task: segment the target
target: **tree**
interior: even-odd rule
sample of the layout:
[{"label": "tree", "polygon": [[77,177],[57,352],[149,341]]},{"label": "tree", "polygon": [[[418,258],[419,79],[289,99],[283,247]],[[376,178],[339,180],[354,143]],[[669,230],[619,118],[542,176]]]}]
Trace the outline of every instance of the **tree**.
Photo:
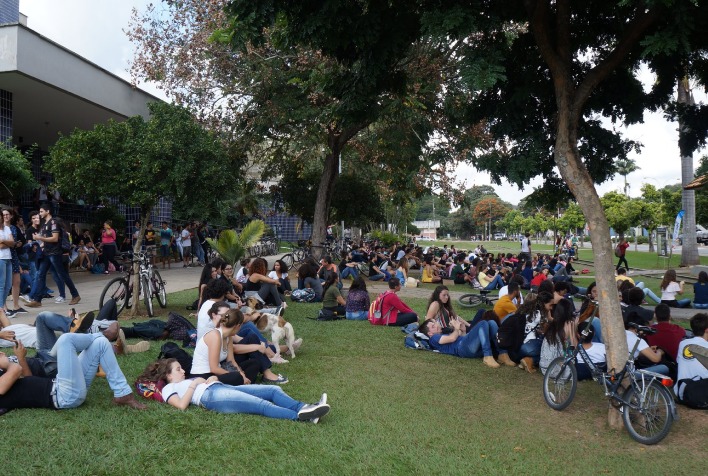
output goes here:
[{"label": "tree", "polygon": [[416,220],[432,220],[433,218],[440,220],[450,215],[450,206],[449,201],[445,198],[431,193],[423,196],[417,201],[417,207]]},{"label": "tree", "polygon": [[36,185],[30,166],[30,162],[25,155],[15,148],[10,148],[0,147],[0,203],[5,203],[11,200],[16,200],[19,194],[26,191],[32,190]]},{"label": "tree", "polygon": [[221,257],[227,263],[234,266],[245,256],[247,248],[260,239],[264,233],[266,225],[262,220],[253,220],[246,225],[240,233],[230,229],[224,230],[219,234],[218,240],[207,238],[209,244]]},{"label": "tree", "polygon": [[503,201],[493,197],[489,196],[478,201],[473,210],[472,215],[478,227],[483,228],[487,223],[488,239],[491,239],[492,231],[492,224],[505,215],[509,211],[511,207],[507,206]]},{"label": "tree", "polygon": [[575,202],[571,202],[567,207],[560,218],[558,220],[558,227],[565,232],[577,233],[579,229],[583,230],[585,223],[585,217],[582,212],[582,209]]},{"label": "tree", "polygon": [[617,160],[615,164],[617,171],[624,179],[624,196],[629,197],[628,193],[629,185],[627,181],[627,176],[631,173],[639,169],[634,160],[628,157],[624,157]]},{"label": "tree", "polygon": [[[126,205],[140,208],[141,231],[135,246],[135,252],[140,250],[143,234],[151,212],[161,196],[177,202],[190,201],[206,209],[214,206],[219,194],[203,190],[206,185],[211,190],[226,190],[231,178],[225,171],[230,169],[231,164],[218,139],[197,123],[189,112],[183,108],[163,103],[150,103],[149,107],[151,116],[147,122],[139,115],[121,122],[109,121],[105,124],[98,124],[91,130],[74,130],[70,135],[61,137],[51,149],[46,166],[60,188],[67,191],[67,196],[83,196],[96,201],[113,197]],[[134,296],[140,296],[137,288],[139,280],[135,280]],[[137,313],[136,305],[132,313]]]},{"label": "tree", "polygon": [[653,238],[653,234],[659,225],[666,222],[663,204],[661,201],[660,194],[652,184],[643,184],[641,188],[642,194],[639,200],[640,204],[639,223],[643,228],[647,230],[649,237],[649,252],[655,252]]},{"label": "tree", "polygon": [[617,192],[609,192],[600,199],[609,224],[619,236],[620,240],[624,238],[626,232],[634,225],[638,224],[638,218],[640,211],[634,200],[628,200],[627,197]]}]

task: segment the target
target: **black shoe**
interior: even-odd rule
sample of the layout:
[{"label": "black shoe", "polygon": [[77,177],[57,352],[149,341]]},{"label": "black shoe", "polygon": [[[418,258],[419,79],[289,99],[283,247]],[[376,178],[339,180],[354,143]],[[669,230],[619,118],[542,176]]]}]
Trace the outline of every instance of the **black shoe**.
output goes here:
[{"label": "black shoe", "polygon": [[94,320],[94,312],[90,311],[83,316],[76,317],[72,322],[70,326],[69,332],[74,333],[86,333],[90,328]]},{"label": "black shoe", "polygon": [[14,311],[16,315],[17,314],[27,314],[28,312],[28,311],[21,307],[20,307]]},{"label": "black shoe", "polygon": [[5,315],[9,318],[13,318],[16,314],[17,312],[16,310],[6,309],[5,311]]}]

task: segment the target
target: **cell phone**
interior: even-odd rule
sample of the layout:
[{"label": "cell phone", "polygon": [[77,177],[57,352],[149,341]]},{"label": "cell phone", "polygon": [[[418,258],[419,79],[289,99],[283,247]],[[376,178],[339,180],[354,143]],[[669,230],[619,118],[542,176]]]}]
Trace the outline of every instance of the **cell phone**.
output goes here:
[{"label": "cell phone", "polygon": [[74,317],[75,319],[78,316],[76,312],[75,308],[71,308],[72,314]]}]

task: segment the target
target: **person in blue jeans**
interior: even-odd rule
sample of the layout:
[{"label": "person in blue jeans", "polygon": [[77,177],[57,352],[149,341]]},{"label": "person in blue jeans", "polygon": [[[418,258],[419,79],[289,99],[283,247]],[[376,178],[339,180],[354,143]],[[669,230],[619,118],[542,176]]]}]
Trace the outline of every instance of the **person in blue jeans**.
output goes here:
[{"label": "person in blue jeans", "polygon": [[19,408],[35,408],[68,409],[78,407],[85,401],[88,389],[96,375],[99,364],[105,373],[109,385],[114,394],[113,401],[114,405],[127,406],[134,409],[146,409],[145,405],[137,402],[127,381],[118,364],[111,345],[103,334],[90,334],[68,333],[60,336],[49,354],[57,360],[57,374],[56,379],[32,376],[28,369],[17,363],[10,362],[4,353],[0,353],[0,369],[3,373],[0,377],[0,408],[12,409]]},{"label": "person in blue jeans", "polygon": [[[492,339],[495,338],[498,327],[494,321],[481,321],[465,330],[468,324],[459,320],[454,320],[449,323],[453,330],[450,334],[443,334],[441,325],[435,319],[426,319],[420,327],[418,331],[429,337],[430,344],[433,349],[445,354],[466,358],[476,358],[483,357],[483,363],[492,368],[500,367],[499,363],[494,359]],[[509,366],[516,366],[505,350],[499,350],[499,362]]]},{"label": "person in blue jeans", "polygon": [[242,413],[260,415],[272,418],[306,421],[316,423],[329,412],[330,407],[327,403],[327,393],[323,394],[319,402],[315,404],[307,404],[296,400],[287,395],[280,387],[268,385],[251,385],[233,386],[224,384],[218,381],[217,377],[186,379],[184,370],[176,359],[163,359],[157,367],[153,379],[168,382],[161,391],[165,402],[181,410],[185,410],[191,404],[220,413]]},{"label": "person in blue jeans", "polygon": [[57,284],[60,296],[56,299],[57,303],[65,301],[65,285],[69,287],[72,298],[69,304],[78,304],[81,298],[62,261],[62,249],[61,244],[64,231],[56,219],[51,216],[48,205],[44,204],[39,209],[40,218],[44,221],[39,233],[35,233],[32,238],[43,243],[43,258],[40,264],[37,277],[33,285],[27,307],[41,307],[41,303],[46,287],[46,276],[51,266],[56,272],[61,280]]}]

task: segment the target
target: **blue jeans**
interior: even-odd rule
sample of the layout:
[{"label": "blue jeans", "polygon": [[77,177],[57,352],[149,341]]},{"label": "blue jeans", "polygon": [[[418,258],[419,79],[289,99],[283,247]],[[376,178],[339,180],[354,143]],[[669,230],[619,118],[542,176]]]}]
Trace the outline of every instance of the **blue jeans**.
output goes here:
[{"label": "blue jeans", "polygon": [[377,274],[369,276],[369,280],[373,281],[377,281],[382,280],[385,278],[385,274],[381,273],[379,274]]},{"label": "blue jeans", "polygon": [[340,279],[343,280],[351,275],[355,280],[358,276],[358,270],[355,268],[346,266],[341,270]]},{"label": "blue jeans", "polygon": [[644,291],[645,298],[646,297],[648,297],[652,299],[655,303],[660,304],[661,300],[651,289],[647,288],[645,284],[642,282],[638,282],[640,283],[636,283],[636,287],[638,287]]},{"label": "blue jeans", "polygon": [[87,391],[95,377],[99,363],[106,374],[107,381],[116,398],[132,393],[131,389],[117,362],[112,346],[102,334],[88,334],[66,333],[59,337],[54,348],[56,355],[58,367],[55,390],[57,406],[61,409],[78,407],[83,403],[86,397]]},{"label": "blue jeans", "polygon": [[193,240],[193,244],[192,248],[197,258],[198,262],[203,263],[205,258],[204,251],[200,243],[196,240],[197,239]]},{"label": "blue jeans", "polygon": [[708,303],[698,303],[694,302],[693,306],[697,309],[708,309]]},{"label": "blue jeans", "polygon": [[278,385],[242,385],[237,387],[219,383],[214,383],[206,389],[201,398],[200,405],[209,410],[221,413],[242,413],[260,415],[272,418],[296,420],[298,413],[305,404],[297,401],[286,394]]},{"label": "blue jeans", "polygon": [[353,320],[364,320],[368,319],[368,311],[362,311],[350,312],[348,311],[345,313],[346,319]]},{"label": "blue jeans", "polygon": [[459,357],[468,358],[476,358],[492,356],[492,350],[489,338],[489,321],[481,321],[469,330],[467,334],[459,339],[457,343],[457,352]]},{"label": "blue jeans", "polygon": [[[30,283],[31,287],[30,292],[26,294],[31,295],[32,293],[33,287],[37,277],[38,269],[38,264],[36,260],[33,260],[29,262]],[[55,283],[59,283],[59,278],[56,272],[51,268],[50,269]],[[51,294],[54,292],[49,288],[45,287],[45,294]]]},{"label": "blue jeans", "polygon": [[0,301],[0,308],[5,308],[5,304],[7,297],[10,293],[12,286],[12,263],[11,259],[0,259],[0,293],[2,293],[2,301]]},{"label": "blue jeans", "polygon": [[502,287],[506,285],[505,284],[502,279],[500,275],[496,275],[492,281],[483,289],[488,290],[494,290]]},{"label": "blue jeans", "polygon": [[540,355],[542,344],[543,339],[534,339],[522,344],[519,350],[519,358],[528,357],[532,357],[535,366],[539,366],[540,359]]},{"label": "blue jeans", "polygon": [[68,316],[64,316],[53,312],[40,312],[35,321],[35,325],[37,336],[37,356],[43,364],[46,375],[51,376],[55,374],[57,370],[57,362],[55,357],[50,355],[49,353],[58,340],[55,331],[59,331],[67,334],[71,320]]},{"label": "blue jeans", "polygon": [[34,301],[41,301],[46,287],[46,277],[47,273],[51,267],[57,273],[59,280],[57,284],[60,296],[65,298],[65,284],[68,286],[72,297],[78,297],[79,294],[75,286],[62,262],[62,255],[53,255],[47,256],[45,255],[40,264],[38,272],[37,278],[33,284],[32,293],[29,297]]}]

